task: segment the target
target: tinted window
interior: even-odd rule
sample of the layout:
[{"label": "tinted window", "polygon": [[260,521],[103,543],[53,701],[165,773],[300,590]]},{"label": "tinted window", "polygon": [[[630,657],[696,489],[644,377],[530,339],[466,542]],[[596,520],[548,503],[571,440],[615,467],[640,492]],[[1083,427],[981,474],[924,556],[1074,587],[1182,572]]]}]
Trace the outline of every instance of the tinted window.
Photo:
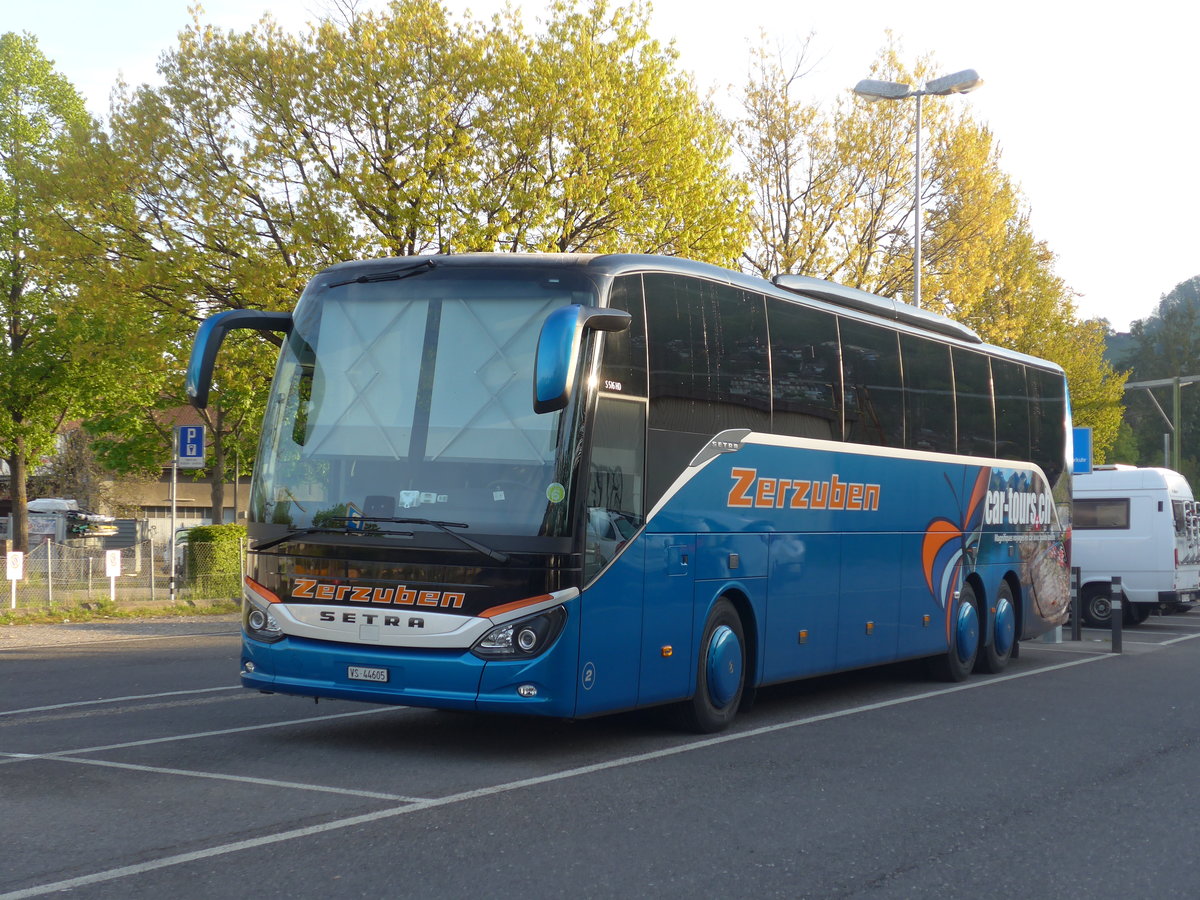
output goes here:
[{"label": "tinted window", "polygon": [[[589,578],[611,559],[625,538],[642,523],[645,510],[646,373],[644,309],[641,276],[624,276],[615,281],[609,296],[609,306],[631,312],[631,326],[626,332],[604,334],[599,393],[592,430],[591,453],[586,489],[587,510],[585,556],[585,578]],[[614,537],[613,528],[621,532],[621,537]]]},{"label": "tinted window", "polygon": [[952,350],[955,384],[957,423],[957,452],[961,454],[989,457],[995,457],[995,422],[993,406],[991,374],[989,360],[986,356],[956,347]]},{"label": "tinted window", "polygon": [[1075,499],[1073,506],[1072,524],[1074,528],[1082,530],[1109,529],[1128,529],[1130,525],[1130,505],[1128,499]]},{"label": "tinted window", "polygon": [[1026,373],[1030,393],[1031,445],[1031,460],[1043,469],[1051,486],[1055,485],[1066,469],[1065,431],[1066,427],[1065,390],[1064,380],[1061,375],[1028,367]]},{"label": "tinted window", "polygon": [[768,307],[773,383],[773,432],[792,436],[839,440],[842,436],[840,369],[840,359],[836,318],[833,314],[774,299]]},{"label": "tinted window", "polygon": [[839,322],[841,341],[845,398],[846,440],[859,443],[898,447],[903,446],[903,400],[898,335],[893,331],[842,317]]},{"label": "tinted window", "polygon": [[906,334],[900,334],[903,363],[904,385],[904,419],[906,431],[906,446],[910,449],[937,452],[954,453],[956,448],[955,433],[955,411],[950,349],[947,345]]},{"label": "tinted window", "polygon": [[710,436],[726,428],[745,427],[763,430],[769,427],[770,384],[763,296],[713,282],[678,276],[646,275],[647,319],[650,347],[651,427]]},{"label": "tinted window", "polygon": [[641,276],[623,276],[615,280],[609,296],[609,305],[614,308],[629,311],[632,316],[631,326],[626,331],[605,333],[603,357],[601,369],[601,390],[628,396],[646,397],[646,387],[645,326]]},{"label": "tinted window", "polygon": [[1000,458],[1021,461],[1031,461],[1030,445],[1029,404],[1024,365],[993,358],[992,363],[995,397],[997,444],[997,454]]}]

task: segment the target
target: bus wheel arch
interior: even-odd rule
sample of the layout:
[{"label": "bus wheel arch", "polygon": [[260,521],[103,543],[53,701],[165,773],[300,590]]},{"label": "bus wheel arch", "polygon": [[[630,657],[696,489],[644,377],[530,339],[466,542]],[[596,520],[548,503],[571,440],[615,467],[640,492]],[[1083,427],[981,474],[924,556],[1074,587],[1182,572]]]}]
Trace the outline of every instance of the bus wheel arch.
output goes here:
[{"label": "bus wheel arch", "polygon": [[759,649],[757,619],[751,601],[747,595],[736,589],[730,589],[724,592],[723,597],[732,603],[741,621],[743,637],[744,667],[743,687],[738,712],[749,712],[753,707],[756,698],[759,667]]},{"label": "bus wheel arch", "polygon": [[737,713],[750,678],[750,653],[747,648],[746,632],[751,632],[736,606],[737,594],[724,593],[714,602],[706,619],[697,652],[696,684],[693,696],[679,707],[682,724],[690,730],[700,733],[712,733],[723,730],[732,722]]},{"label": "bus wheel arch", "polygon": [[966,679],[975,667],[983,637],[983,621],[980,615],[980,604],[976,592],[977,579],[969,578],[962,585],[954,609],[950,611],[948,646],[945,652],[929,659],[930,673],[940,681],[960,682]]},{"label": "bus wheel arch", "polygon": [[1020,587],[1013,573],[1009,572],[998,582],[994,598],[988,603],[981,587],[976,588],[981,601],[980,608],[986,611],[986,634],[981,641],[975,667],[976,671],[997,674],[1003,671],[1012,657],[1016,655],[1021,628],[1020,613]]}]

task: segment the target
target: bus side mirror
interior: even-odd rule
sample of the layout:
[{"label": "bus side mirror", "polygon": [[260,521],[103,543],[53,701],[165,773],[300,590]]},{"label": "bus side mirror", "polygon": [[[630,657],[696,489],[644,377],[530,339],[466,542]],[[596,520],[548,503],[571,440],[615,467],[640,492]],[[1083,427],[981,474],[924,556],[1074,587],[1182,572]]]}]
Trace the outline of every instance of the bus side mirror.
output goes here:
[{"label": "bus side mirror", "polygon": [[565,407],[570,399],[584,333],[589,330],[620,332],[629,327],[631,316],[627,311],[605,308],[571,305],[554,310],[543,323],[538,340],[535,359],[534,392],[534,411],[539,414],[556,411]]},{"label": "bus side mirror", "polygon": [[227,333],[232,330],[243,329],[291,332],[293,323],[291,312],[268,312],[250,309],[237,309],[224,311],[206,319],[199,327],[193,346],[186,375],[186,387],[189,400],[194,407],[201,409],[206,407],[217,352]]}]

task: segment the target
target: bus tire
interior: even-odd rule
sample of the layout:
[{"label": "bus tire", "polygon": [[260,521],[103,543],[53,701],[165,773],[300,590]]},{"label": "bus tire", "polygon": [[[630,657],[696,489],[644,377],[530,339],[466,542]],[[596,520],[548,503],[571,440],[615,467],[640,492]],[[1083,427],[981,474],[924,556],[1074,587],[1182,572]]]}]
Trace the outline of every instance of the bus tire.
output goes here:
[{"label": "bus tire", "polygon": [[1092,588],[1084,592],[1080,604],[1080,613],[1083,624],[1095,628],[1109,628],[1111,623],[1111,593],[1106,585]]},{"label": "bus tire", "polygon": [[959,603],[954,611],[948,649],[944,654],[931,658],[929,664],[931,674],[940,681],[961,682],[968,677],[974,668],[980,649],[980,630],[978,605],[974,591],[969,583],[964,583],[959,595]]},{"label": "bus tire", "polygon": [[684,727],[698,733],[713,733],[726,729],[736,716],[745,688],[745,644],[741,621],[731,602],[723,597],[716,601],[705,625],[698,655],[696,689],[692,698],[683,704],[680,711]]},{"label": "bus tire", "polygon": [[1011,588],[1007,580],[1002,580],[997,591],[994,607],[995,611],[990,624],[991,639],[980,648],[976,665],[978,671],[993,674],[997,674],[1003,671],[1014,654],[1016,643],[1016,611]]}]

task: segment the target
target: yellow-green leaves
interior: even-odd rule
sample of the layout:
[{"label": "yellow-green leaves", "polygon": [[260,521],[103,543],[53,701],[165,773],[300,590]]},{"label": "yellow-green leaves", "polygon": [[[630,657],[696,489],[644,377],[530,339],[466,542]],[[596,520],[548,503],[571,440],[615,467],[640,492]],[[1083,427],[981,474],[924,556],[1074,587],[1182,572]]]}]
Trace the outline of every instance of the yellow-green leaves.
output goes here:
[{"label": "yellow-green leaves", "polygon": [[[743,267],[767,277],[781,271],[816,276],[911,302],[913,294],[913,230],[915,215],[915,99],[870,103],[847,95],[824,109],[800,100],[803,67],[759,52],[745,93],[738,137],[755,200],[752,237]],[[1117,437],[1124,378],[1103,359],[1103,324],[1078,320],[1070,290],[1054,272],[1054,254],[1032,234],[1022,196],[1000,165],[1000,154],[990,130],[974,121],[961,98],[933,96],[922,102],[922,306],[969,324],[989,342],[1054,360],[1068,372],[1077,424],[1094,428],[1098,459]],[[886,46],[869,74],[876,79],[919,85],[938,74],[931,59],[920,60],[913,70],[903,66],[895,46]]]}]

